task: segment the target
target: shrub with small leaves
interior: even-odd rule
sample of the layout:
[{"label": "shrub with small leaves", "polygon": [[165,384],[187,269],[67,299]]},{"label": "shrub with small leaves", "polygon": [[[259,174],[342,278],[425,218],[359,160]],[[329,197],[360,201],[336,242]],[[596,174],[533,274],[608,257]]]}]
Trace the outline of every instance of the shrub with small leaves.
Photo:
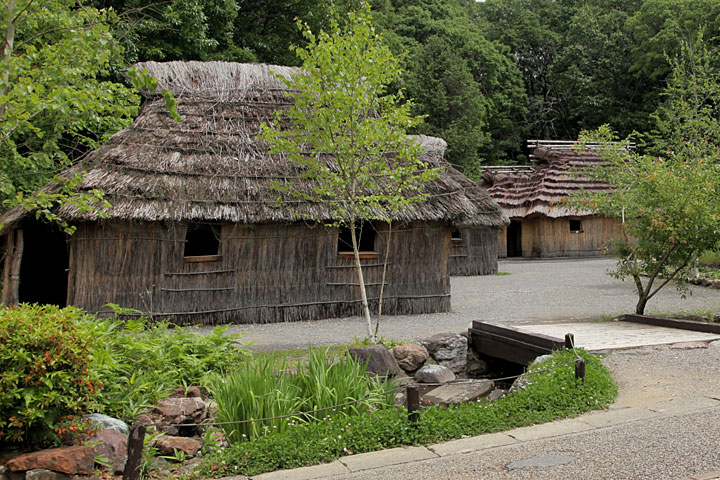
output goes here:
[{"label": "shrub with small leaves", "polygon": [[62,309],[56,306],[46,305],[22,305],[0,309],[0,443],[31,443],[35,445],[57,444],[60,440],[55,430],[61,427],[57,424],[69,415],[82,414],[94,407],[101,384],[96,375],[90,369],[95,338],[87,334],[81,321],[84,315],[80,310],[70,307]]}]

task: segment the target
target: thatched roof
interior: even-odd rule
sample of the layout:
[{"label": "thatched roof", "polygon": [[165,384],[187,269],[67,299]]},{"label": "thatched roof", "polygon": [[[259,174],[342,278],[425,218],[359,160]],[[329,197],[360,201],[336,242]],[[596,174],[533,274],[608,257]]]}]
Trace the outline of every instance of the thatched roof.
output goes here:
[{"label": "thatched roof", "polygon": [[539,214],[554,218],[572,216],[591,215],[591,212],[571,209],[561,203],[561,201],[580,189],[591,192],[605,192],[611,190],[608,185],[588,178],[579,174],[585,169],[592,167],[602,162],[596,150],[575,151],[569,146],[562,148],[555,146],[551,148],[540,146],[534,150],[533,157],[535,164],[532,169],[524,169],[501,171],[495,170],[485,171],[483,177],[486,181],[489,194],[510,218],[522,218],[535,214]]},{"label": "thatched roof", "polygon": [[[129,128],[120,132],[71,171],[86,170],[81,189],[100,189],[112,206],[106,213],[110,219],[128,219],[146,221],[211,221],[245,223],[287,222],[306,217],[322,221],[333,220],[326,204],[286,198],[278,204],[278,194],[271,186],[272,182],[299,178],[300,168],[281,155],[268,155],[267,145],[258,138],[260,123],[272,118],[276,110],[290,106],[284,84],[269,72],[289,76],[298,70],[288,67],[220,62],[147,62],[137,65],[158,79],[158,87],[170,90],[176,97],[182,121],[178,123],[171,119],[159,95],[147,95],[140,114]],[[416,138],[425,150],[421,157],[432,166],[442,166],[446,171],[427,186],[428,201],[411,206],[394,217],[397,221],[445,220],[460,224],[499,226],[509,221],[486,192],[443,161],[445,141],[435,138],[422,136]],[[66,204],[58,210],[60,216],[71,221],[95,220],[99,218],[96,211],[85,212]],[[6,228],[28,213],[17,209],[2,217]],[[311,188],[308,180],[302,180],[299,188]]]}]

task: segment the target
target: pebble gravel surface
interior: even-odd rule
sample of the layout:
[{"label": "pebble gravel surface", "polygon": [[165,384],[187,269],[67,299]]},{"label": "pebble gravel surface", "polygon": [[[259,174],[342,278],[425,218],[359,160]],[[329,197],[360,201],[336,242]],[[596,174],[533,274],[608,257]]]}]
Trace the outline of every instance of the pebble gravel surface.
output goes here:
[{"label": "pebble gravel surface", "polygon": [[[400,340],[410,341],[425,338],[440,332],[458,332],[466,330],[473,320],[487,321],[509,325],[579,321],[592,321],[603,316],[633,312],[637,300],[633,285],[610,277],[607,273],[616,264],[612,258],[591,258],[587,259],[509,260],[499,262],[499,271],[507,274],[483,276],[451,278],[452,312],[426,315],[383,316],[379,332],[380,336]],[[242,340],[254,342],[251,348],[259,350],[302,348],[309,346],[345,344],[366,336],[366,326],[360,317],[261,325],[231,325],[228,332],[245,332]],[[646,313],[720,311],[720,290],[694,286],[684,300],[672,286],[668,286],[649,302]],[[200,327],[201,331],[210,327]]]}]

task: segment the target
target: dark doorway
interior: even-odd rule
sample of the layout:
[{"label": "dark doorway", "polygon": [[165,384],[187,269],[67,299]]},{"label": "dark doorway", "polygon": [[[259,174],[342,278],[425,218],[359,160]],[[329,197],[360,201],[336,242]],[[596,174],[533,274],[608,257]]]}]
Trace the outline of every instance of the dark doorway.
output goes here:
[{"label": "dark doorway", "polygon": [[507,228],[507,257],[515,257],[522,256],[522,221],[512,220],[511,221]]},{"label": "dark doorway", "polygon": [[34,221],[23,223],[23,233],[24,245],[20,270],[19,301],[27,303],[52,304],[64,307],[67,303],[67,290],[69,259],[67,237],[57,226]]}]

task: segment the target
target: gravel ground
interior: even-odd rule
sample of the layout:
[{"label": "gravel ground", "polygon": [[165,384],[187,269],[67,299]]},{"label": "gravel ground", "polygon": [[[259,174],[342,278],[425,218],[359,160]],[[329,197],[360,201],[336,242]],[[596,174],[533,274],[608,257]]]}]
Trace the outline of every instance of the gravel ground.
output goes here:
[{"label": "gravel ground", "polygon": [[[679,479],[692,475],[720,470],[720,407],[711,407],[688,414],[663,416],[556,438],[526,442],[522,444],[441,458],[333,477],[338,480],[402,479],[429,480],[454,479],[529,479],[536,480],[555,479],[612,480],[627,479]],[[714,342],[708,349],[676,350],[663,346],[613,352],[604,360],[621,386],[618,400],[612,408],[632,406],[646,407],[661,401],[688,402],[701,396],[720,398],[720,342]],[[507,465],[518,461],[546,455],[572,456],[577,458],[567,465],[510,469]]]},{"label": "gravel ground", "polygon": [[[614,266],[614,260],[607,258],[592,259],[510,260],[500,262],[499,271],[511,274],[471,277],[455,277],[451,279],[453,312],[440,314],[385,316],[382,321],[379,334],[385,337],[408,341],[424,338],[440,332],[458,332],[467,329],[472,320],[488,321],[510,325],[578,321],[591,321],[605,315],[616,315],[634,311],[636,296],[633,285],[610,277],[605,273]],[[228,332],[246,332],[242,339],[253,342],[252,348],[259,350],[302,348],[312,345],[332,345],[349,343],[356,337],[363,338],[367,334],[363,321],[359,316],[350,318],[263,325],[232,325]],[[714,311],[720,311],[720,290],[694,286],[685,300],[669,285],[648,303],[647,313]]]}]

